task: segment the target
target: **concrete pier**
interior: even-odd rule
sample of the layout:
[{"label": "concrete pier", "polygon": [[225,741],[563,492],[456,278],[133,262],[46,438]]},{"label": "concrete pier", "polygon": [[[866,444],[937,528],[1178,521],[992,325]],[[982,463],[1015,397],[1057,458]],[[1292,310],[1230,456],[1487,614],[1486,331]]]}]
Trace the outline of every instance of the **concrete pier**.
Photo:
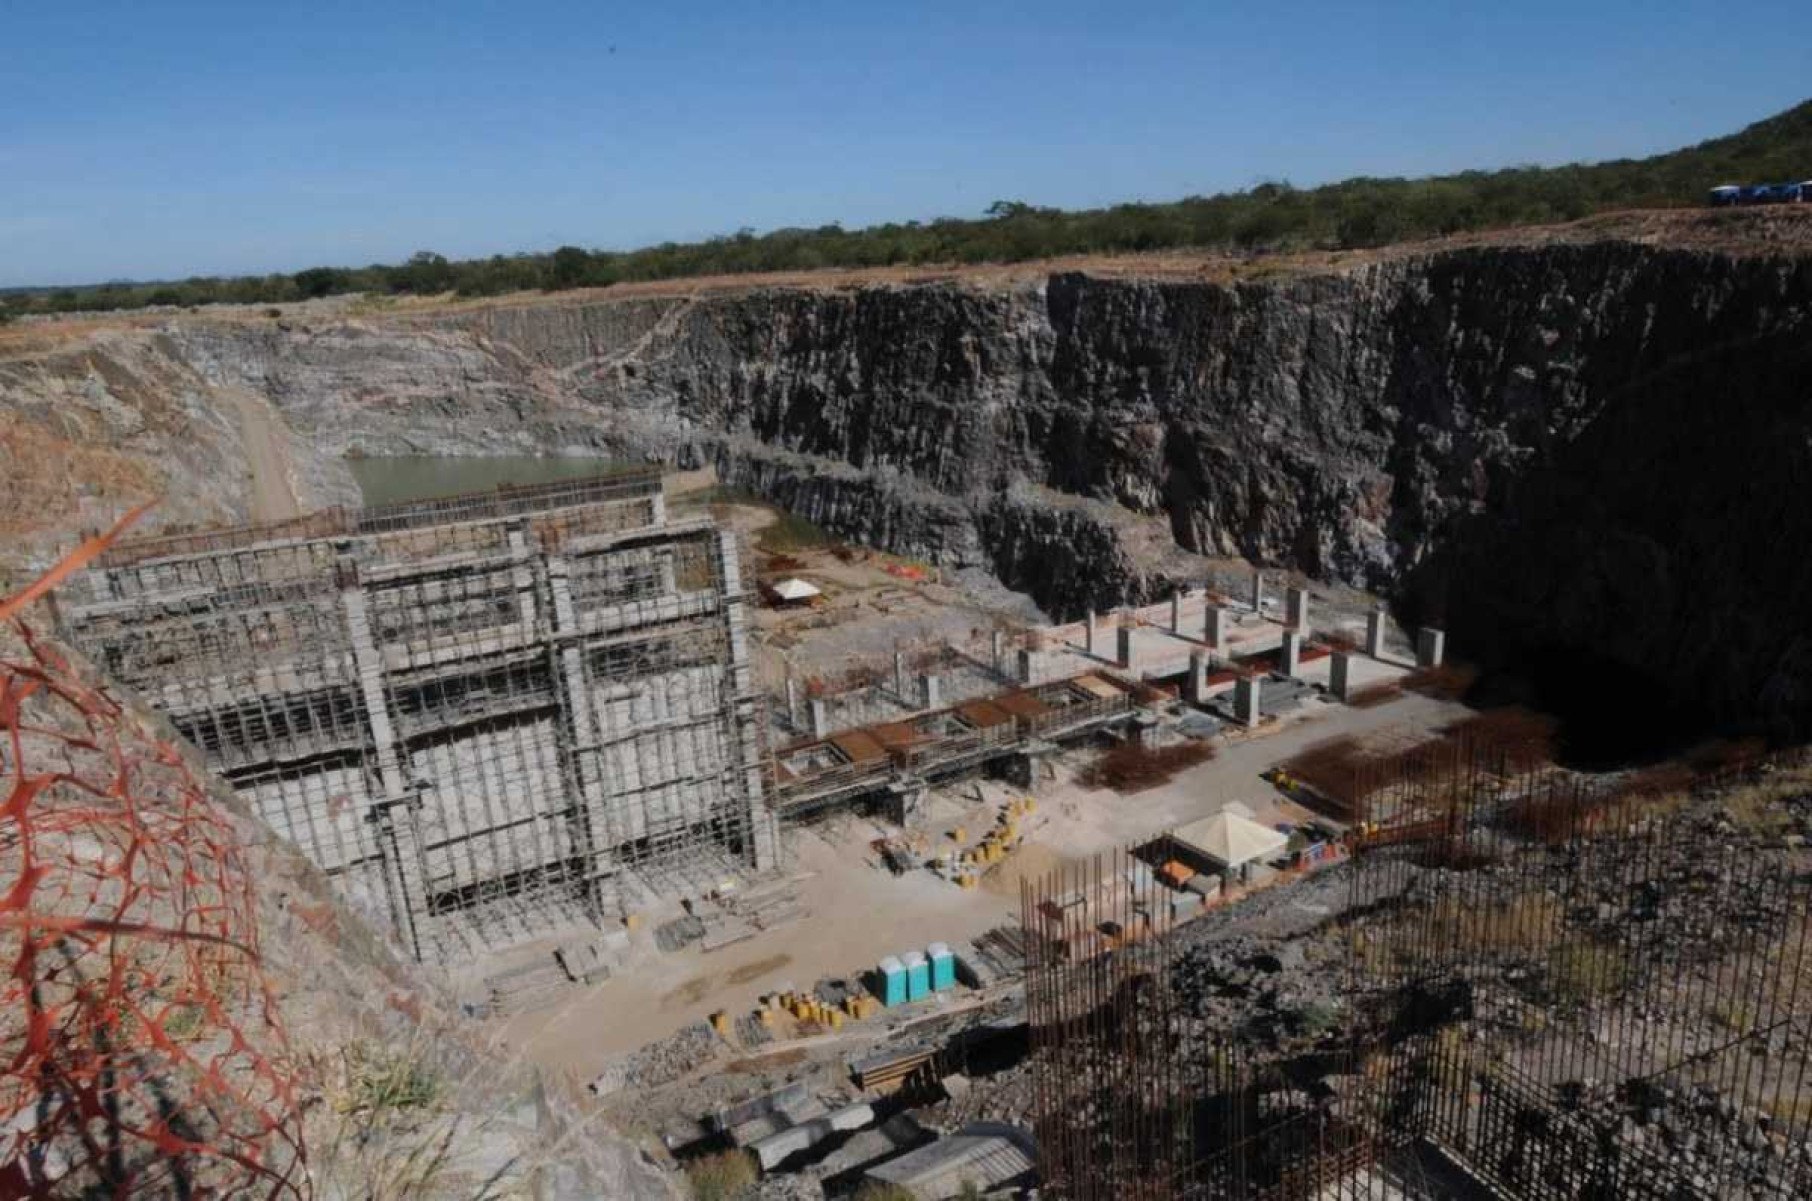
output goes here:
[{"label": "concrete pier", "polygon": [[1134,664],[1134,629],[1130,626],[1122,623],[1117,630],[1115,663],[1122,669],[1131,670]]},{"label": "concrete pier", "polygon": [[1309,619],[1309,594],[1305,588],[1291,587],[1286,591],[1286,613],[1285,624],[1291,629],[1305,636],[1310,632]]},{"label": "concrete pier", "polygon": [[1240,722],[1249,728],[1258,726],[1261,715],[1261,702],[1263,679],[1258,676],[1241,676],[1236,684],[1235,699],[1235,711]]},{"label": "concrete pier", "polygon": [[1444,631],[1431,627],[1424,627],[1419,630],[1417,640],[1417,663],[1419,667],[1438,667],[1444,663]]},{"label": "concrete pier", "polygon": [[1282,674],[1291,678],[1300,677],[1303,635],[1295,629],[1287,629],[1283,632],[1279,660],[1279,669]]},{"label": "concrete pier", "polygon": [[1351,689],[1350,679],[1351,653],[1336,649],[1330,656],[1328,692],[1342,702],[1348,701]]},{"label": "concrete pier", "polygon": [[1251,602],[1252,608],[1255,613],[1262,613],[1264,596],[1264,579],[1262,571],[1255,570],[1252,579]]},{"label": "concrete pier", "polygon": [[1230,614],[1225,607],[1210,604],[1206,609],[1204,623],[1204,640],[1218,652],[1226,654],[1229,644],[1228,638]]},{"label": "concrete pier", "polygon": [[941,708],[942,698],[941,678],[935,674],[926,674],[920,678],[920,706],[926,710]]},{"label": "concrete pier", "polygon": [[1170,600],[1170,633],[1180,636],[1182,632],[1182,593],[1179,589],[1173,593]]},{"label": "concrete pier", "polygon": [[1375,659],[1383,657],[1387,616],[1385,610],[1378,608],[1368,613],[1367,618],[1364,652],[1368,656]]}]

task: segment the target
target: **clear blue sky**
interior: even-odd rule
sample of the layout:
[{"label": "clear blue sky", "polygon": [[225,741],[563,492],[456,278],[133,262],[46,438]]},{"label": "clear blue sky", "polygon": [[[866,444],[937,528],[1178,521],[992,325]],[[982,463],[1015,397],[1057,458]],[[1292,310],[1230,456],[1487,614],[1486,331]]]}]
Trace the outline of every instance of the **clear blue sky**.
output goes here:
[{"label": "clear blue sky", "polygon": [[1647,154],[1731,131],[1812,95],[1812,5],[1802,0],[1584,0],[1347,2],[937,4],[643,3],[439,0],[432,4],[0,0],[0,285],[238,273],[399,260],[424,247],[456,257],[574,245],[615,248],[777,226],[975,215],[1000,197],[1068,207],[1209,193],[1280,177],[1304,185],[1357,174],[1424,174],[1462,168]]}]

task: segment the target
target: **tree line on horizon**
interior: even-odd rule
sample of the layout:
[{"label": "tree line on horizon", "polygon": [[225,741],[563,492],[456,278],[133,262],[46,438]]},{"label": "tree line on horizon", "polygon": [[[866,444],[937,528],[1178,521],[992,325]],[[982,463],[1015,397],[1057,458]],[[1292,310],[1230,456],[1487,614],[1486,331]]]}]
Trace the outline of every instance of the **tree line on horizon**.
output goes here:
[{"label": "tree line on horizon", "polygon": [[707,275],[899,266],[957,265],[1177,249],[1220,249],[1239,252],[1361,249],[1474,230],[1569,221],[1612,209],[1676,207],[1703,203],[1707,189],[1719,183],[1812,179],[1812,100],[1729,136],[1651,158],[1543,168],[1529,166],[1418,179],[1362,177],[1308,189],[1270,182],[1244,191],[1163,203],[1133,203],[1073,212],[1014,201],[997,202],[979,219],[944,218],[847,230],[838,225],[737,234],[621,252],[566,246],[549,253],[503,255],[459,261],[426,250],[399,264],[355,268],[315,267],[289,274],[18,290],[0,294],[0,317],[226,303],[274,304],[347,294],[483,297],[533,290],[551,291]]}]

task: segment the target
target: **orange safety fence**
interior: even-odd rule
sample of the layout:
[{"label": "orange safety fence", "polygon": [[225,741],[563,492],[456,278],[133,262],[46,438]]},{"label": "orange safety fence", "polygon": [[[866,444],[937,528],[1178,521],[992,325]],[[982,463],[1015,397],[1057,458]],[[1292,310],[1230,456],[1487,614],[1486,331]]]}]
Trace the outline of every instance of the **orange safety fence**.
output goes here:
[{"label": "orange safety fence", "polygon": [[38,582],[0,606],[0,991],[0,1198],[161,1195],[302,1198],[310,1194],[290,1048],[260,956],[256,898],[242,833],[174,745],[149,732],[102,687],[89,686],[62,653],[21,619],[26,606],[105,549],[114,532],[91,540]]}]

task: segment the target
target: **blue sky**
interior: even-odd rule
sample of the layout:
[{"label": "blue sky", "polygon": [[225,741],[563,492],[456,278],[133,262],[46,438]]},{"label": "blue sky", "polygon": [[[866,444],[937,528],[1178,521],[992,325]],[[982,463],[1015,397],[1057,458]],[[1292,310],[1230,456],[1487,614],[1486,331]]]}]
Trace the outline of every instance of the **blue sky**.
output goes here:
[{"label": "blue sky", "polygon": [[1812,96],[1812,6],[1800,2],[1670,3],[1665,0],[1356,3],[846,4],[468,2],[283,4],[0,0],[0,285],[241,273],[397,260],[426,247],[456,257],[574,245],[617,248],[776,226],[978,215],[995,198],[1071,207],[1209,193],[1279,177],[1307,185],[1357,174],[1423,174],[1471,167],[1642,155],[1722,134]]}]

